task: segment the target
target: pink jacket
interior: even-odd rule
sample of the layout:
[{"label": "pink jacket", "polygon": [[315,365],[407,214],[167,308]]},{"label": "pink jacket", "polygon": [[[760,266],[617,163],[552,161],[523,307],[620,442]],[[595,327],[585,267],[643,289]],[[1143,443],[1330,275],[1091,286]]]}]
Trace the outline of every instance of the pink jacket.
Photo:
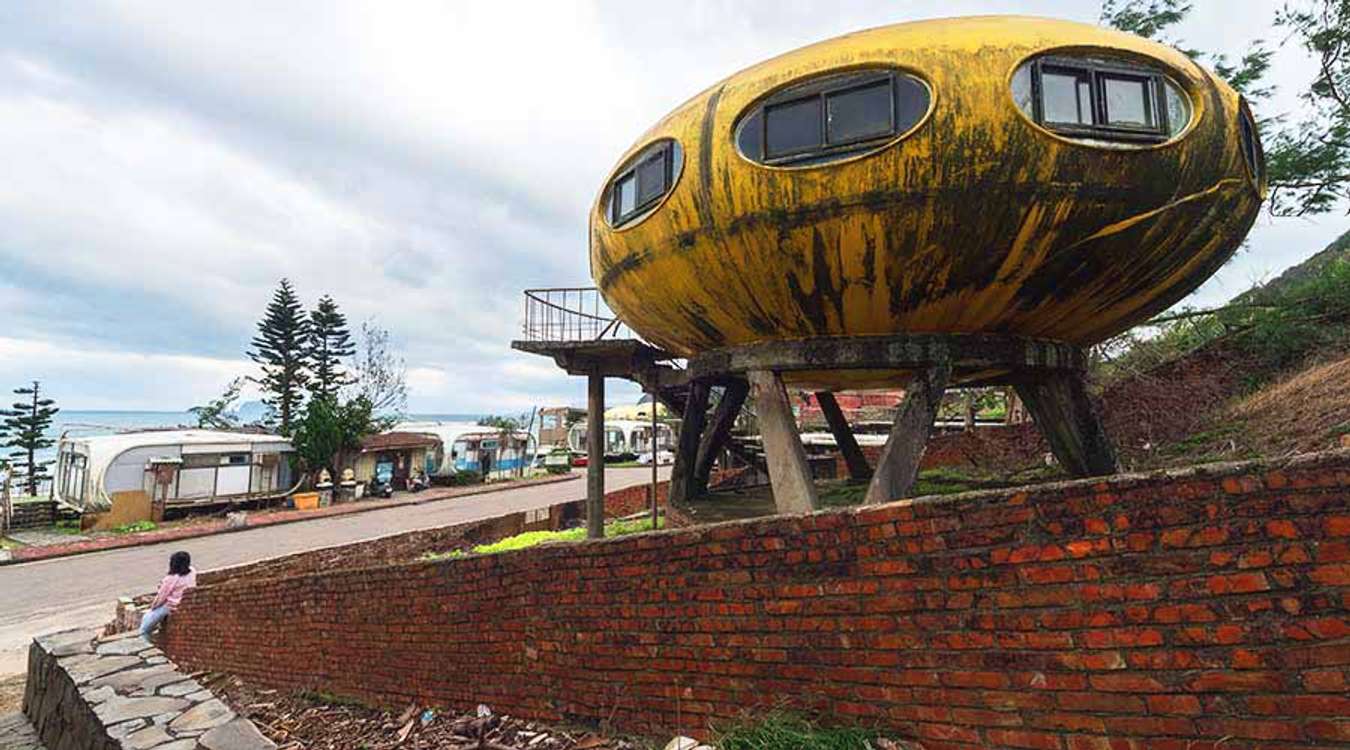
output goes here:
[{"label": "pink jacket", "polygon": [[186,575],[166,575],[161,582],[151,608],[154,609],[167,604],[170,611],[175,610],[180,603],[185,592],[196,585],[195,568]]}]

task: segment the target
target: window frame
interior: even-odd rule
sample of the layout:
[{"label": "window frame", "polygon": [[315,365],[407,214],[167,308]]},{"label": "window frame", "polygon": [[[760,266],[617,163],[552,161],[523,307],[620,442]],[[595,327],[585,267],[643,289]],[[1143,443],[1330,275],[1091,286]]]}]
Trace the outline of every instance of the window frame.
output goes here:
[{"label": "window frame", "polygon": [[[759,153],[753,154],[737,149],[744,156],[764,166],[816,166],[815,161],[834,155],[860,153],[873,146],[880,146],[908,132],[927,118],[923,117],[902,131],[898,126],[898,76],[904,76],[917,82],[928,91],[927,109],[932,108],[932,89],[925,80],[899,69],[891,68],[882,71],[874,70],[842,71],[835,75],[823,76],[825,82],[809,82],[784,90],[761,101],[742,115],[742,120],[759,116]],[[889,128],[884,132],[831,142],[829,129],[829,106],[831,97],[873,87],[884,82],[890,93],[888,113]],[[810,100],[818,101],[818,138],[815,145],[769,156],[768,144],[769,113],[772,109]],[[739,127],[734,137],[739,142]]]},{"label": "window frame", "polygon": [[[608,212],[611,226],[617,228],[640,216],[662,200],[673,189],[674,175],[674,147],[672,141],[666,140],[650,148],[650,152],[640,152],[637,158],[610,180]],[[662,189],[646,201],[638,201],[641,193],[638,171],[642,167],[658,159],[663,160],[662,179]],[[623,211],[618,187],[631,176],[634,194],[634,207],[628,211]]]},{"label": "window frame", "polygon": [[[1152,144],[1165,142],[1171,139],[1166,102],[1165,73],[1150,67],[1057,56],[1044,56],[1031,61],[1032,118],[1037,124],[1053,133],[1070,137]],[[1089,81],[1091,125],[1046,121],[1043,78],[1047,68],[1053,74],[1074,76]],[[1145,103],[1154,120],[1152,127],[1110,123],[1105,94],[1106,83],[1108,79],[1133,81],[1146,83],[1147,99]]]}]

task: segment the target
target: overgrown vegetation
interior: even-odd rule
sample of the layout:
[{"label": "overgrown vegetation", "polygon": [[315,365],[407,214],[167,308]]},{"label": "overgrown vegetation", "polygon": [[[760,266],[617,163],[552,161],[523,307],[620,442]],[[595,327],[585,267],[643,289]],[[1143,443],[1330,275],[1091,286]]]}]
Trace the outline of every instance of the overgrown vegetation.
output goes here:
[{"label": "overgrown vegetation", "polygon": [[[471,551],[477,554],[492,554],[523,549],[547,543],[558,542],[578,542],[586,540],[586,529],[581,527],[557,531],[532,531],[505,538],[492,543],[474,546]],[[605,524],[605,537],[610,538],[652,530],[653,526],[649,516],[639,519],[611,521]],[[452,550],[445,552],[429,552],[422,555],[421,560],[430,561],[461,558],[467,556],[468,552],[461,550]],[[656,528],[664,527],[663,517]]]},{"label": "overgrown vegetation", "polygon": [[[1244,379],[1249,389],[1269,381],[1282,372],[1306,362],[1310,354],[1334,355],[1350,347],[1350,257],[1336,257],[1315,273],[1288,278],[1245,293],[1226,306],[1212,310],[1186,310],[1154,320],[1150,326],[1129,332],[1097,348],[1097,372],[1102,383],[1147,372],[1162,364],[1208,347],[1222,346],[1232,361],[1244,368]],[[1337,241],[1350,247],[1350,234]]]},{"label": "overgrown vegetation", "polygon": [[158,526],[155,522],[147,520],[143,520],[125,524],[115,527],[112,531],[119,534],[142,532],[155,530]]},{"label": "overgrown vegetation", "polygon": [[806,717],[786,712],[774,712],[751,721],[743,722],[717,732],[715,744],[720,750],[875,750],[888,744],[878,732],[858,727],[824,727]]}]

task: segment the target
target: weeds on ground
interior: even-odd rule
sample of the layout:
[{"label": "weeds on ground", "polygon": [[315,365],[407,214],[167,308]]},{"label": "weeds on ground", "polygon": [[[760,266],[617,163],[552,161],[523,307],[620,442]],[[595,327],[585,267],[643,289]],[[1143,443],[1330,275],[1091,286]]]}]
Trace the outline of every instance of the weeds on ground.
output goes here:
[{"label": "weeds on ground", "polygon": [[159,527],[155,522],[147,520],[143,520],[121,525],[112,529],[113,533],[121,534],[141,532],[154,530]]},{"label": "weeds on ground", "polygon": [[[952,467],[940,467],[922,471],[908,495],[912,497],[952,494],[980,489],[1007,486],[1012,483],[974,477]],[[827,508],[856,506],[863,503],[869,484],[864,482],[836,482],[818,489],[818,500],[821,506]]]},{"label": "weeds on ground", "polygon": [[[475,546],[471,551],[478,554],[492,554],[528,548],[541,544],[555,542],[580,542],[586,539],[586,529],[581,527],[557,531],[536,531],[526,532],[491,543]],[[615,537],[652,530],[652,523],[650,516],[639,519],[611,521],[605,525],[605,538]],[[463,558],[469,553],[461,549],[442,552],[429,552],[422,555],[420,559],[424,561],[431,561]],[[664,518],[662,518],[657,528],[664,526]]]},{"label": "weeds on ground", "polygon": [[720,750],[877,750],[876,740],[881,736],[877,732],[857,727],[823,727],[804,717],[788,713],[773,713],[750,722],[738,724],[717,733],[715,744]]}]

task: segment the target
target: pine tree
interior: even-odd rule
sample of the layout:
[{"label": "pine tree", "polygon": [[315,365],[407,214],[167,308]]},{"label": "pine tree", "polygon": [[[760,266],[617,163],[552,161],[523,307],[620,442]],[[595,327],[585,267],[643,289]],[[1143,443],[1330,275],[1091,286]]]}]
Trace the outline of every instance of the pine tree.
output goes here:
[{"label": "pine tree", "polygon": [[40,461],[35,457],[38,451],[52,447],[55,443],[46,433],[52,422],[52,417],[59,411],[53,399],[41,397],[39,381],[34,381],[31,387],[16,388],[13,393],[26,398],[14,403],[11,410],[0,411],[5,418],[3,423],[6,435],[3,446],[17,449],[10,454],[11,462],[20,473],[21,484],[25,487],[27,495],[37,495],[39,483],[50,477],[46,470],[52,461]]},{"label": "pine tree", "polygon": [[311,387],[312,396],[336,397],[340,388],[354,382],[342,366],[342,359],[353,355],[356,351],[345,317],[331,297],[325,294],[309,316],[309,336],[307,353],[310,372],[312,376]]},{"label": "pine tree", "polygon": [[289,281],[283,278],[257,327],[258,332],[251,342],[253,349],[247,353],[250,358],[261,366],[263,376],[253,379],[265,393],[263,401],[275,411],[278,419],[278,428],[282,435],[290,435],[303,399],[303,390],[308,382],[307,346],[309,335],[309,324],[302,306]]}]

